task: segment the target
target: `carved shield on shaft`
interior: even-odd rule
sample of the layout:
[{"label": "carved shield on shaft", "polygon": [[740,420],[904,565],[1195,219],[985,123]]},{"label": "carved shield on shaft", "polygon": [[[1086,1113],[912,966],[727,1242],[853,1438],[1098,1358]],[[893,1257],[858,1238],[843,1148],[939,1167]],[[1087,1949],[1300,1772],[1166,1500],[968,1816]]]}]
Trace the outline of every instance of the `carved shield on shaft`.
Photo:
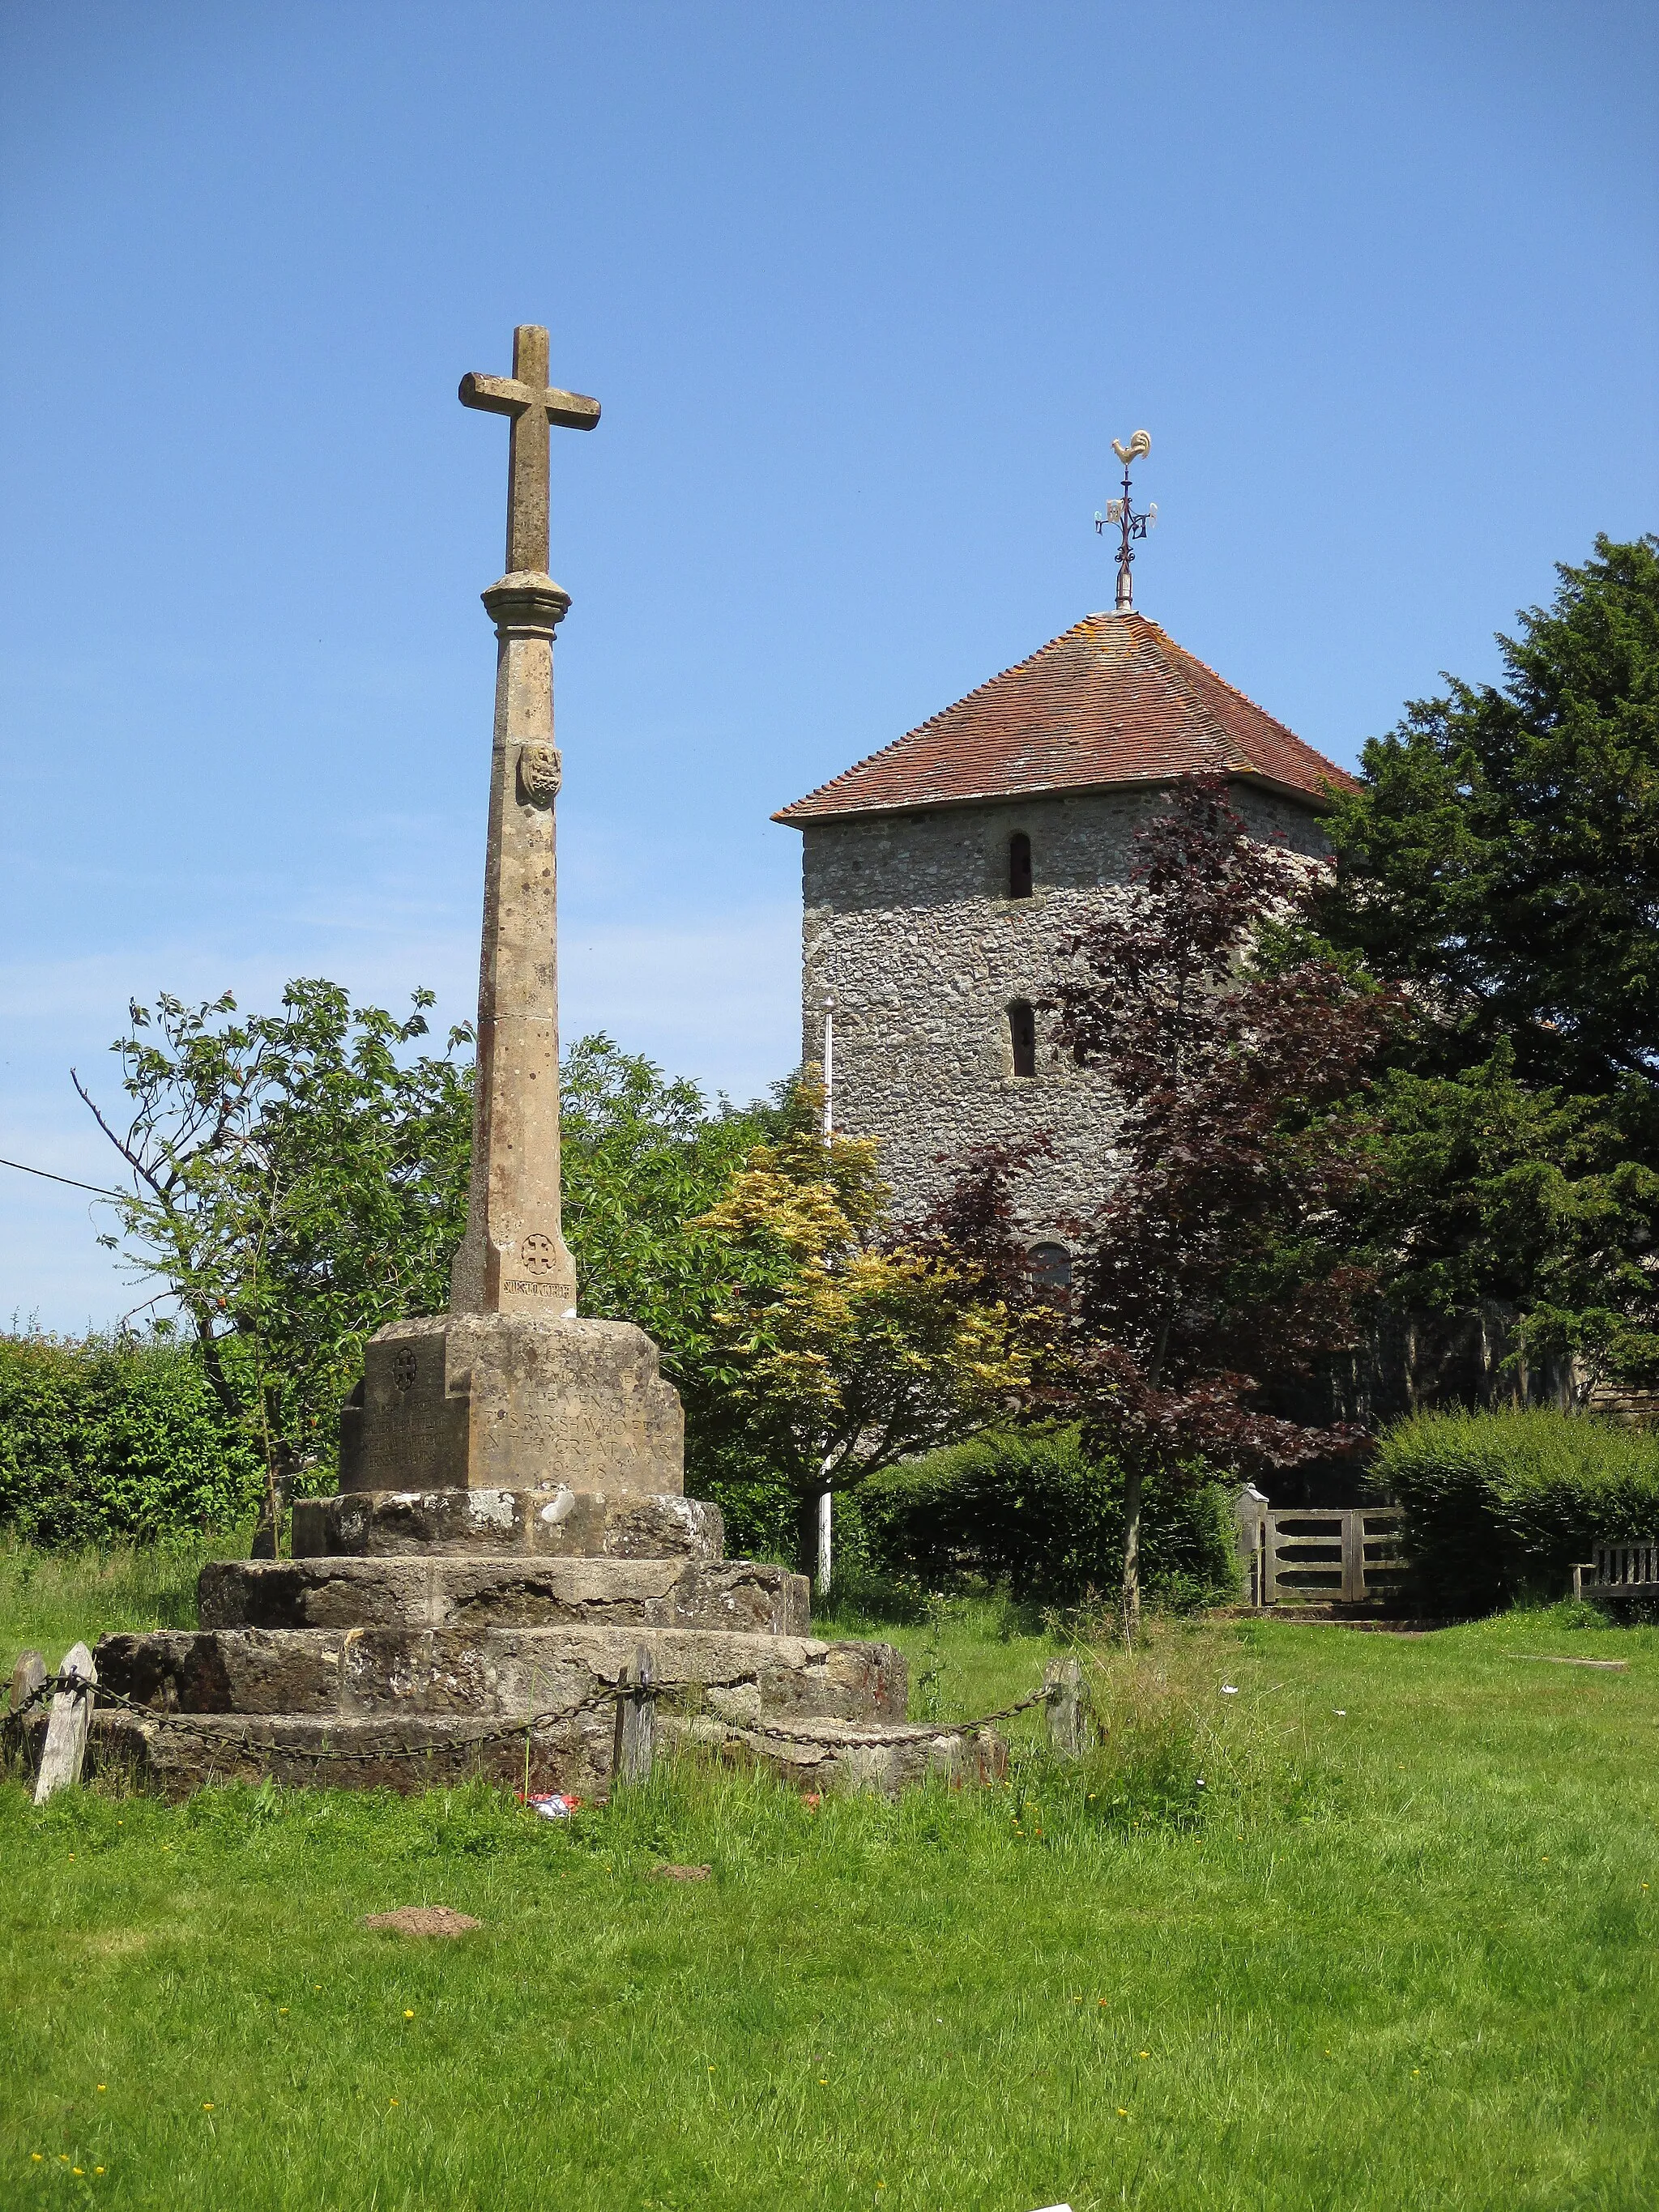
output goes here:
[{"label": "carved shield on shaft", "polygon": [[549,743],[532,742],[520,746],[518,770],[521,796],[526,803],[537,807],[550,807],[562,785],[562,760],[558,750]]}]

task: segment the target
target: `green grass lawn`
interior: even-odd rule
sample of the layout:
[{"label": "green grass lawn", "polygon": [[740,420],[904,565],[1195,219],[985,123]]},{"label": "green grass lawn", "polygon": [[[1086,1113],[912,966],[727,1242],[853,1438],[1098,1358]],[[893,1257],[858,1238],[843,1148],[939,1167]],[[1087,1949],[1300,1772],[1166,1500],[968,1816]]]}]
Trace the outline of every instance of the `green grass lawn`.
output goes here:
[{"label": "green grass lawn", "polygon": [[[401,1802],[330,1792],[213,1791],[177,1808],[76,1790],[38,1814],[18,1784],[0,1785],[4,2058],[0,2077],[0,2206],[407,2208],[908,2208],[910,2212],[1032,2212],[1036,2206],[1488,2208],[1648,2207],[1659,2201],[1659,1632],[1579,1629],[1561,1613],[1521,1613],[1413,1641],[1278,1623],[1164,1627],[1134,1662],[1108,1649],[1094,1662],[1109,1744],[1085,1769],[1053,1768],[1024,1735],[1006,1790],[804,1804],[768,1782],[714,1770],[661,1768],[649,1789],[556,1828],[483,1790]],[[72,1634],[178,1617],[189,1576],[141,1560],[96,1573],[0,1553],[0,1659],[35,1641],[53,1664]],[[1053,1642],[988,1605],[896,1636],[945,1714],[979,1711],[1033,1685]],[[485,1923],[460,1941],[414,1941],[368,1930],[363,1914],[408,1903],[448,1903]],[[1535,1664],[1519,1652],[1627,1657],[1624,1674]],[[708,1881],[662,1880],[661,1863],[708,1863]]]}]

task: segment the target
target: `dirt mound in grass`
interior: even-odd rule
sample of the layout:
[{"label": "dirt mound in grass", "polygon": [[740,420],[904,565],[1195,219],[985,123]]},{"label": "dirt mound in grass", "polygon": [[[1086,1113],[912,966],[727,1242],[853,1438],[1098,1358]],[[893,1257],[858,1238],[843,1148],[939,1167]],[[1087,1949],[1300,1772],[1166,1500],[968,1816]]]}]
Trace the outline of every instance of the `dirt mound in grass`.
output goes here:
[{"label": "dirt mound in grass", "polygon": [[483,1924],[477,1919],[444,1906],[406,1906],[387,1912],[365,1916],[364,1924],[371,1928],[390,1929],[406,1936],[456,1936],[477,1929]]}]

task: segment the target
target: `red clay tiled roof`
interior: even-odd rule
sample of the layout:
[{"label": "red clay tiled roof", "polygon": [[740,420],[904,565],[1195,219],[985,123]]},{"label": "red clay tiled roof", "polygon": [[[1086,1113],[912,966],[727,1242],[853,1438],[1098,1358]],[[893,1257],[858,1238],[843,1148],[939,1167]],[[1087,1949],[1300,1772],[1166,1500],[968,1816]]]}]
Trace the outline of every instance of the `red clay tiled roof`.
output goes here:
[{"label": "red clay tiled roof", "polygon": [[1144,615],[1092,614],[1030,657],[772,817],[784,823],[1043,792],[1146,782],[1220,771],[1249,777],[1321,803],[1327,783],[1341,792],[1355,781],[1177,645]]}]

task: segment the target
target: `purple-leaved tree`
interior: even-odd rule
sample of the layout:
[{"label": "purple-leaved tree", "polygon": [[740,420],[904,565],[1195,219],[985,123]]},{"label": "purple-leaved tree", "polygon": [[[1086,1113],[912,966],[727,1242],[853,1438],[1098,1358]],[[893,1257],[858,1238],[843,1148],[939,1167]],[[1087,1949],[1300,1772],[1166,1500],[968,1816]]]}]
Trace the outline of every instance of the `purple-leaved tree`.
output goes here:
[{"label": "purple-leaved tree", "polygon": [[1365,1439],[1352,1425],[1301,1423],[1266,1409],[1264,1390],[1356,1340],[1358,1304],[1374,1279],[1354,1249],[1348,1217],[1375,1144],[1367,1080],[1401,1007],[1395,996],[1356,983],[1319,950],[1264,962],[1255,944],[1259,924],[1294,921],[1314,879],[1308,863],[1249,836],[1218,776],[1179,784],[1169,808],[1140,830],[1129,893],[1060,948],[1062,965],[1052,993],[1058,1048],[1109,1073],[1124,1109],[1112,1142],[1110,1197],[1089,1224],[1064,1352],[1052,1364],[1045,1401],[1079,1419],[1088,1444],[1114,1455],[1125,1471],[1127,1519],[1121,1601],[1127,1635],[1139,1625],[1140,1499],[1150,1472],[1174,1479],[1221,1468],[1242,1476],[1356,1449]]}]

